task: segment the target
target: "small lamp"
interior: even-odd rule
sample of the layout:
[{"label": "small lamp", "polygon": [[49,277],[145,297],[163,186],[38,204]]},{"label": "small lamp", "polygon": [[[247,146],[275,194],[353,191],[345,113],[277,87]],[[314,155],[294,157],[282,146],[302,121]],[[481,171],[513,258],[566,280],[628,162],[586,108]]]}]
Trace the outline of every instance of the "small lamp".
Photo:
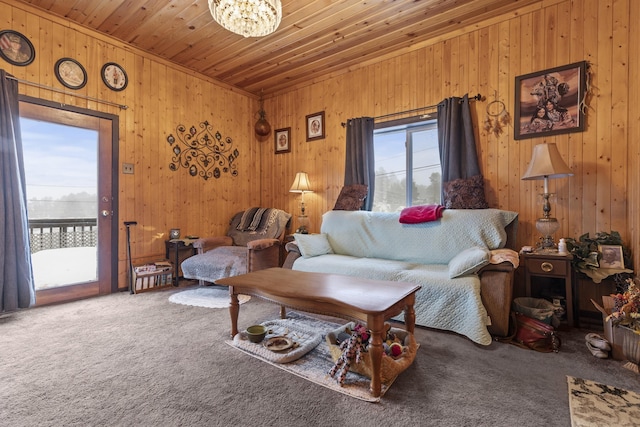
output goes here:
[{"label": "small lamp", "polygon": [[302,215],[298,216],[299,227],[296,231],[297,233],[306,234],[308,233],[308,228],[309,222],[308,218],[305,214],[304,193],[313,192],[311,189],[309,180],[307,172],[298,172],[291,187],[289,191],[295,193],[301,193],[301,214]]},{"label": "small lamp", "polygon": [[542,240],[539,246],[542,250],[554,248],[555,244],[552,236],[560,227],[557,219],[550,216],[551,208],[549,201],[550,194],[548,187],[548,179],[572,176],[573,173],[563,160],[555,143],[543,144],[535,145],[532,157],[527,170],[521,180],[544,180],[543,207],[543,217],[536,220],[536,228],[543,236]]}]

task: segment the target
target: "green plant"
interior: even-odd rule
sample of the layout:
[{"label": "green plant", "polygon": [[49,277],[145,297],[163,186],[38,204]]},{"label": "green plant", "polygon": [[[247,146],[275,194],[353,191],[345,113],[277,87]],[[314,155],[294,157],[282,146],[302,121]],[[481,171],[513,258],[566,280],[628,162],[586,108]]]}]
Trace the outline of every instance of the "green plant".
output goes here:
[{"label": "green plant", "polygon": [[611,313],[607,319],[612,319],[614,325],[618,325],[625,326],[633,330],[636,334],[640,334],[640,290],[639,283],[637,278],[628,278],[626,281],[626,288],[621,293],[613,294],[614,302],[614,307]]},{"label": "green plant", "polygon": [[624,246],[621,236],[616,230],[609,233],[605,232],[598,232],[593,238],[587,233],[580,236],[578,240],[571,238],[565,238],[568,250],[573,256],[572,264],[576,270],[581,271],[591,269],[595,269],[599,267],[599,261],[603,255],[599,252],[598,245],[618,245],[623,247],[623,255],[625,267],[631,269],[632,262],[630,250]]}]

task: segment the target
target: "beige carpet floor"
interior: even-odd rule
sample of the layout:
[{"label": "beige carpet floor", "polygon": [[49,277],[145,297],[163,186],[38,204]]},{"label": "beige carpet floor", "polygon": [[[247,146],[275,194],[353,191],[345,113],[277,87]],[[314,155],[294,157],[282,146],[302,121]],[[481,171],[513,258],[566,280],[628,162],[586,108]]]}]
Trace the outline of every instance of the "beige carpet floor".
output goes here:
[{"label": "beige carpet floor", "polygon": [[[298,425],[347,426],[571,426],[566,376],[581,378],[639,393],[638,375],[622,367],[624,362],[594,358],[584,344],[585,331],[562,332],[563,346],[559,354],[543,354],[502,343],[480,346],[456,334],[417,328],[416,339],[421,344],[413,364],[398,377],[379,404],[360,401],[312,383],[227,346],[230,326],[229,311],[170,303],[168,296],[185,288],[169,289],[132,295],[122,293],[81,301],[0,315],[0,424],[10,426],[293,426]],[[254,298],[240,307],[239,327],[278,318],[279,306]]]}]

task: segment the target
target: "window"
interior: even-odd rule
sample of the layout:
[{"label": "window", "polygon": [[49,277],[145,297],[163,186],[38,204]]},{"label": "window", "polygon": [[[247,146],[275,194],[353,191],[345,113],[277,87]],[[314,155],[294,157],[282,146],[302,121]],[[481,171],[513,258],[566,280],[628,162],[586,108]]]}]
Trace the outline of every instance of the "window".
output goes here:
[{"label": "window", "polygon": [[398,125],[391,122],[386,126],[380,125],[374,132],[375,170],[375,189],[372,210],[380,212],[397,212],[408,206],[440,203],[441,187],[441,174],[440,159],[437,135],[437,121],[431,120]]},{"label": "window", "polygon": [[98,210],[97,188],[98,131],[42,120],[20,117],[22,131],[29,219],[96,218]]}]

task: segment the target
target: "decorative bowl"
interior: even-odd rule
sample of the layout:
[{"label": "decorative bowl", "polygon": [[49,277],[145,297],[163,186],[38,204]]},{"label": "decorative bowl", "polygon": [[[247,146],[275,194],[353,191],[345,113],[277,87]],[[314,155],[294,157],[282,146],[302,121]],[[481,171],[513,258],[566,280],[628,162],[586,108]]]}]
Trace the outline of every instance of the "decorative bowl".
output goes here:
[{"label": "decorative bowl", "polygon": [[262,341],[265,337],[268,331],[266,326],[262,325],[253,325],[246,328],[246,333],[249,340],[254,343],[258,343]]}]

